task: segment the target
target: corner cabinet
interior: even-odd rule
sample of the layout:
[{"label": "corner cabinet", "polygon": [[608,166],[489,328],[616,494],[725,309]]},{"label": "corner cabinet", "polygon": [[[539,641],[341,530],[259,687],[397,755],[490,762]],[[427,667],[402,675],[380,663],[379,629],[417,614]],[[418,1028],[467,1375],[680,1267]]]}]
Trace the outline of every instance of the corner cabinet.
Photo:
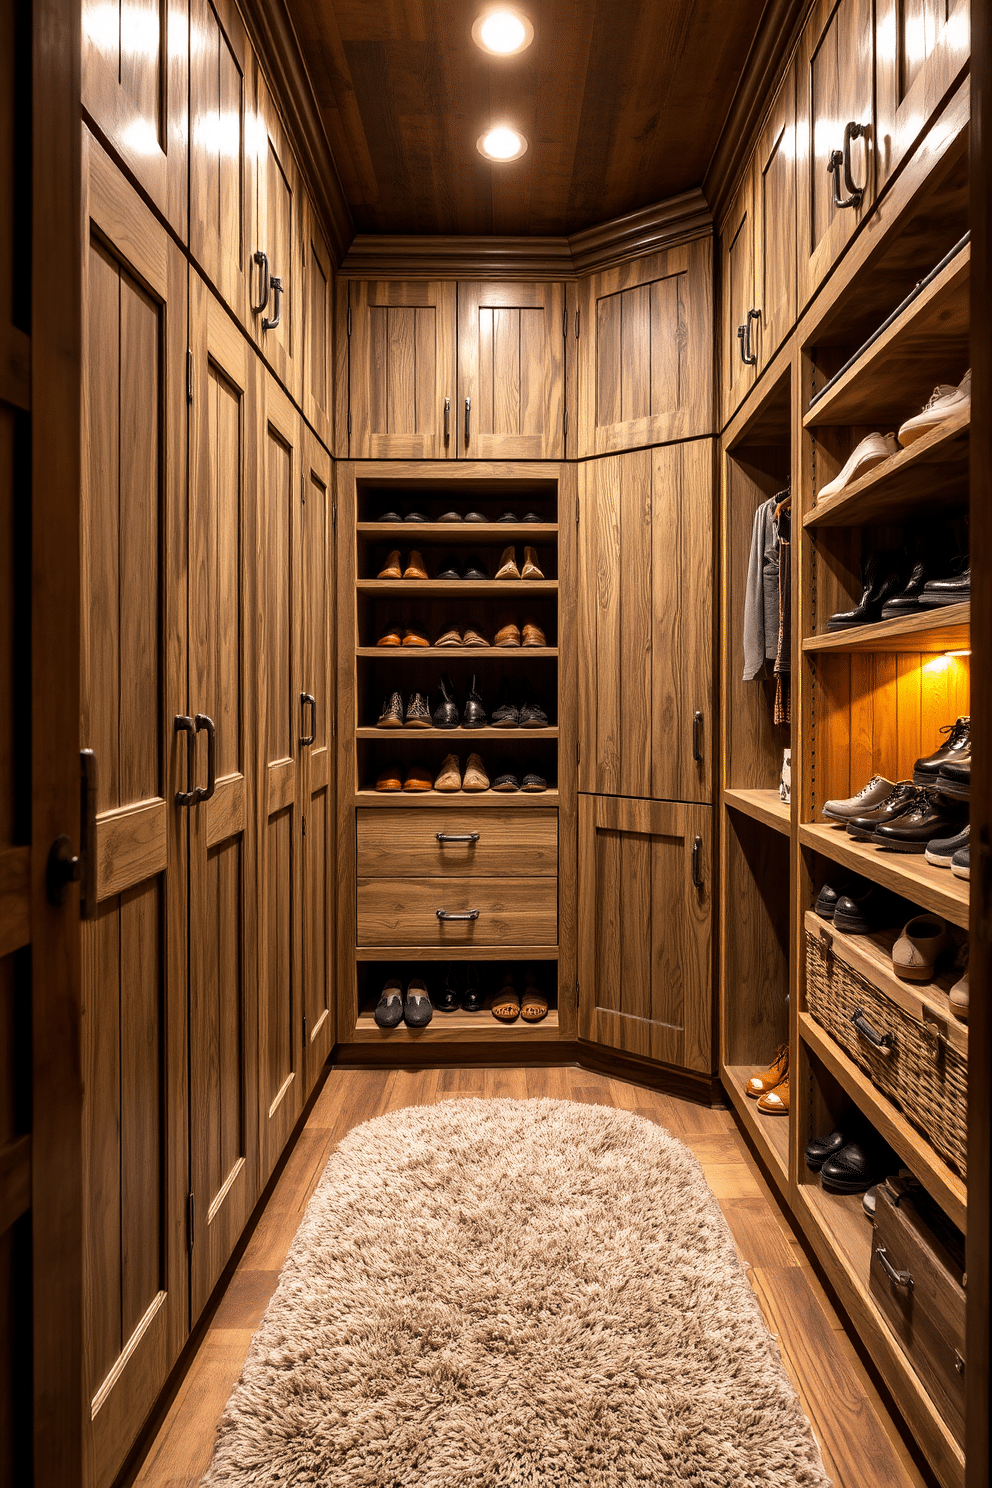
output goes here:
[{"label": "corner cabinet", "polygon": [[707,1076],[713,1070],[713,1004],[710,914],[713,870],[711,808],[678,803],[580,795],[578,821],[579,873],[578,1013],[580,1038],[635,1056]]}]

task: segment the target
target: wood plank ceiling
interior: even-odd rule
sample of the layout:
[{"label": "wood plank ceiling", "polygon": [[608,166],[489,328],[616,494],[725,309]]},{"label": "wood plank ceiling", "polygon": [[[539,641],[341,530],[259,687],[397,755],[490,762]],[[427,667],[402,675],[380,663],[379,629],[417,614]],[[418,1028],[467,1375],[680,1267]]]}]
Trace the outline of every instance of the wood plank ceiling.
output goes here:
[{"label": "wood plank ceiling", "polygon": [[[535,25],[534,43],[517,57],[495,58],[475,47],[471,25],[493,0],[287,0],[356,229],[359,233],[566,235],[700,185],[743,72],[766,0],[528,0],[520,5]],[[502,165],[488,163],[476,152],[476,138],[493,124],[505,122],[523,131],[530,147],[520,161]]]}]

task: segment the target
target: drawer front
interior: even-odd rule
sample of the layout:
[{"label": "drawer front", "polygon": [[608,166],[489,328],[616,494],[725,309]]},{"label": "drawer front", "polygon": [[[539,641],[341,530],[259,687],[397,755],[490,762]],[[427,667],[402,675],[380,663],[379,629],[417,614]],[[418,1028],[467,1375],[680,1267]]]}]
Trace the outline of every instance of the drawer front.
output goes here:
[{"label": "drawer front", "polygon": [[[361,946],[401,946],[450,947],[453,953],[470,946],[553,946],[557,944],[557,878],[456,879],[439,878],[396,880],[359,878],[357,886],[358,942]],[[448,913],[479,912],[475,919],[439,920],[438,909]]]},{"label": "drawer front", "polygon": [[357,812],[358,876],[387,878],[554,877],[557,873],[557,811],[486,808],[482,810],[363,809]]}]

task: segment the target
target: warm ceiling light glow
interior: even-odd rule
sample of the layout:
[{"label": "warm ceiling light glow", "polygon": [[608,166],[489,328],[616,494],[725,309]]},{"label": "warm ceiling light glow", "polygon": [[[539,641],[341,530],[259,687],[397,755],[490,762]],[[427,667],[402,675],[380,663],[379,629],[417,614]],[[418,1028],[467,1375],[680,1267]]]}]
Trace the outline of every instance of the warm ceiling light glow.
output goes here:
[{"label": "warm ceiling light glow", "polygon": [[528,148],[528,142],[520,133],[506,126],[497,126],[478,138],[477,147],[480,153],[488,159],[500,162],[507,162],[520,158]]},{"label": "warm ceiling light glow", "polygon": [[498,56],[509,56],[524,50],[533,41],[534,29],[529,19],[521,13],[507,8],[492,10],[478,17],[472,28],[473,39],[480,48]]}]

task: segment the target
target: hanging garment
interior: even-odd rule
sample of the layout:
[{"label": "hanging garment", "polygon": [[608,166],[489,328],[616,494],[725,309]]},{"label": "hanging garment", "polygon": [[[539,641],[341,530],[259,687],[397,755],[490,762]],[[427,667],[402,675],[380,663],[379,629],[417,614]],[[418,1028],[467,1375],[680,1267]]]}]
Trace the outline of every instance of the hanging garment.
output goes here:
[{"label": "hanging garment", "polygon": [[759,506],[754,517],[744,603],[743,636],[744,660],[743,681],[751,681],[767,675],[766,664],[775,660],[778,650],[779,616],[779,562],[777,525],[774,514],[782,494],[770,498]]},{"label": "hanging garment", "polygon": [[779,553],[778,575],[779,579],[779,621],[774,671],[776,686],[773,720],[776,725],[789,723],[791,719],[791,519],[790,504],[786,501],[777,508],[777,522]]}]

